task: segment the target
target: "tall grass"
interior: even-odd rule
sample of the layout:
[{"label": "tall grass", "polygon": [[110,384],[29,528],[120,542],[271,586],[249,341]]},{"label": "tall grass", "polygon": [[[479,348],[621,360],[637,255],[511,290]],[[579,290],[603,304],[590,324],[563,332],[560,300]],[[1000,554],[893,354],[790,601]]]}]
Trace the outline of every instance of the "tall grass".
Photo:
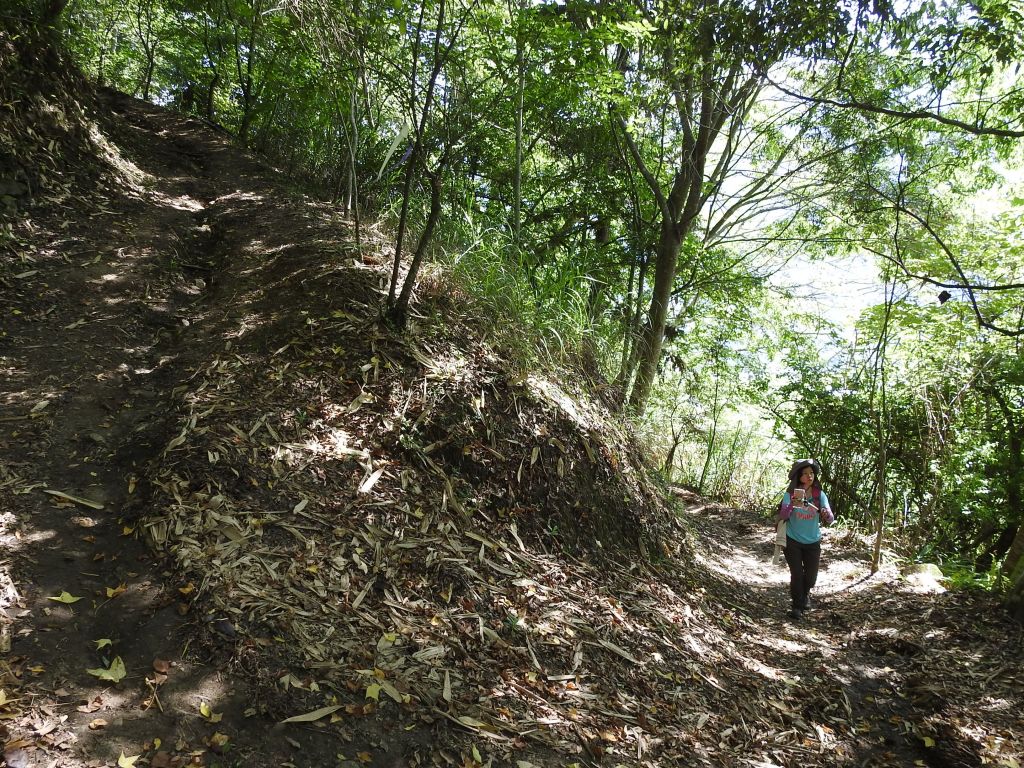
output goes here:
[{"label": "tall grass", "polygon": [[[766,515],[773,514],[786,483],[789,458],[771,435],[766,433],[759,424],[728,413],[720,420],[714,440],[710,439],[711,425],[694,413],[681,417],[688,425],[674,453],[672,465],[661,468],[668,482],[684,486],[706,497],[760,512]],[[671,447],[671,430],[667,411],[662,409],[663,404],[656,402],[644,424],[645,440],[657,455],[666,457]],[[677,423],[681,418],[678,411],[672,415]]]},{"label": "tall grass", "polygon": [[537,364],[560,366],[580,351],[585,339],[593,337],[587,312],[587,277],[577,266],[561,264],[556,268],[532,268],[524,254],[499,230],[490,229],[478,232],[467,245],[453,245],[451,239],[438,247],[434,262],[440,269],[439,279],[460,295],[467,297],[482,319],[490,323],[489,333],[513,352],[517,364],[524,366]]},{"label": "tall grass", "polygon": [[[617,365],[615,330],[610,320],[595,328],[587,312],[588,276],[579,262],[536,269],[503,233],[496,229],[475,229],[465,221],[439,235],[434,255],[432,276],[441,291],[464,298],[468,314],[477,315],[501,348],[510,351],[510,362],[524,370],[537,366],[561,368],[577,359],[586,344],[607,371]],[[693,402],[692,413],[681,418],[691,426],[676,451],[674,466],[668,469],[668,480],[699,489],[702,495],[766,512],[773,511],[785,486],[788,461],[770,435],[764,433],[759,422],[752,424],[726,412],[712,442],[709,425],[701,422],[702,405]],[[656,390],[644,421],[634,425],[649,449],[652,466],[661,466],[670,446],[671,422],[681,416],[677,411],[670,414],[673,388],[681,383],[663,380]]]}]

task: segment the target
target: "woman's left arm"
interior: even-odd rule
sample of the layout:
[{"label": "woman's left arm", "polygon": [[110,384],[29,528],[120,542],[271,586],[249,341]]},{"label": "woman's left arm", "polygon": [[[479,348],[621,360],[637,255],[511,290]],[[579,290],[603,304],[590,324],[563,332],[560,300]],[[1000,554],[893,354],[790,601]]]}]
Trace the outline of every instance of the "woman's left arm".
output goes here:
[{"label": "woman's left arm", "polygon": [[819,511],[821,522],[826,525],[831,525],[834,521],[834,515],[831,509],[829,501],[823,490],[821,493],[821,507]]}]

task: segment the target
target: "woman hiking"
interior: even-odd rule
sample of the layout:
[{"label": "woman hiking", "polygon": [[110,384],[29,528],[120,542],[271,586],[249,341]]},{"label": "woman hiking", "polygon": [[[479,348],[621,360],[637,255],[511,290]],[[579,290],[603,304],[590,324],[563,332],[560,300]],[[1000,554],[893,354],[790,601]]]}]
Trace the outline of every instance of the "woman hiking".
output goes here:
[{"label": "woman hiking", "polygon": [[793,620],[799,620],[804,612],[810,608],[810,591],[815,585],[819,567],[821,547],[821,524],[830,525],[834,518],[828,499],[820,484],[820,465],[814,459],[801,459],[794,463],[789,474],[789,485],[779,506],[779,524],[786,522],[786,544],[784,552],[790,573],[790,592],[792,604],[789,615]]}]

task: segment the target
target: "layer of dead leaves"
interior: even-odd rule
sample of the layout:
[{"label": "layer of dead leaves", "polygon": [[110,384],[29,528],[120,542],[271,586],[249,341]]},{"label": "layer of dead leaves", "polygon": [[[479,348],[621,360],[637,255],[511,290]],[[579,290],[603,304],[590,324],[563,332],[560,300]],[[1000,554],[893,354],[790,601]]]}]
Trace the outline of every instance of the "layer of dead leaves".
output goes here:
[{"label": "layer of dead leaves", "polygon": [[[861,701],[843,696],[814,641],[754,618],[739,604],[721,599],[688,554],[684,534],[666,513],[634,455],[597,407],[551,378],[518,375],[456,319],[417,323],[401,338],[377,324],[377,307],[384,280],[375,263],[330,240],[330,214],[308,203],[293,208],[259,195],[236,195],[211,210],[230,259],[190,344],[208,344],[187,386],[179,391],[182,416],[151,477],[154,490],[139,528],[182,572],[181,598],[212,633],[233,644],[239,667],[261,686],[260,710],[280,721],[317,724],[350,739],[368,719],[394,725],[405,765],[648,765],[678,762],[714,765],[858,764],[874,741]],[[1003,735],[992,741],[986,759],[1013,765],[1015,747]],[[908,741],[893,752],[905,757],[918,742]],[[401,741],[401,734],[425,733],[428,739]]]}]

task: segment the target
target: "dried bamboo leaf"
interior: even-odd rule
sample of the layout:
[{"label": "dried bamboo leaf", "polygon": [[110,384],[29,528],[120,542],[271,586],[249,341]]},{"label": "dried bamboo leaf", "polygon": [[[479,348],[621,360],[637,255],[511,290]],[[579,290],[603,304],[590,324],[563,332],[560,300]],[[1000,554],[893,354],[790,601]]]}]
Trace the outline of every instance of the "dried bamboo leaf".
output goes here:
[{"label": "dried bamboo leaf", "polygon": [[104,510],[104,504],[60,491],[48,489],[43,489],[43,492],[56,497],[61,498],[86,507],[96,510]]},{"label": "dried bamboo leaf", "polygon": [[313,722],[342,709],[344,705],[332,705],[317,709],[307,713],[290,717],[280,721],[281,724],[292,723],[304,723]]}]

